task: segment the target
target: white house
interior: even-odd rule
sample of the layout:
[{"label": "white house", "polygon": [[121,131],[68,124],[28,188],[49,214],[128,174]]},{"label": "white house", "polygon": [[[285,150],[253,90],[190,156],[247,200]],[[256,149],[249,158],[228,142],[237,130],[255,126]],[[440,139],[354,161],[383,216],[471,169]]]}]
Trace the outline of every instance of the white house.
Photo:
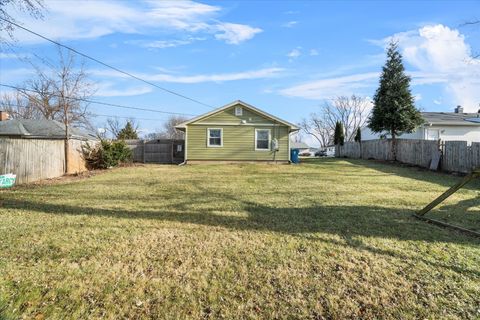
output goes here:
[{"label": "white house", "polygon": [[[480,142],[480,113],[463,113],[463,108],[459,106],[455,110],[455,112],[422,112],[425,123],[417,128],[413,133],[407,134],[403,134],[398,138],[405,139],[437,140],[448,141],[467,141],[469,145],[472,142]],[[362,141],[380,139],[381,136],[386,136],[383,134],[374,133],[367,127],[362,129]]]}]

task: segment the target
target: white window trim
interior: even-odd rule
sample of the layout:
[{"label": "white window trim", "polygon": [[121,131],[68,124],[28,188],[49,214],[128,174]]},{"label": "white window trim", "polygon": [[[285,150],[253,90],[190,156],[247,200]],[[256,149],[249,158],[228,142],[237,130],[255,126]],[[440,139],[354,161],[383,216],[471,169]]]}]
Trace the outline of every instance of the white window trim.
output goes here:
[{"label": "white window trim", "polygon": [[241,107],[237,107],[239,106],[235,107],[235,116],[243,116],[243,108]]},{"label": "white window trim", "polygon": [[[224,147],[223,146],[223,128],[207,128],[207,147],[216,148]],[[220,130],[220,134],[221,144],[219,145],[210,145],[210,130]]]},{"label": "white window trim", "polygon": [[[264,151],[268,152],[271,151],[271,129],[257,128],[259,129],[255,129],[255,137],[254,141],[255,151]],[[266,149],[261,149],[257,148],[257,135],[258,131],[268,131],[268,148]]]}]

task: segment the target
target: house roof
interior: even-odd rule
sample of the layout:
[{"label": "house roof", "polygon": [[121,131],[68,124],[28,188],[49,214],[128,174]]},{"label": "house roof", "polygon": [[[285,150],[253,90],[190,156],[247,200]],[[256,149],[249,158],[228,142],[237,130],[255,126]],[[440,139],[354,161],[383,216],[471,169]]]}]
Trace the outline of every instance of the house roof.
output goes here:
[{"label": "house roof", "polygon": [[240,100],[235,101],[221,107],[204,114],[200,115],[178,125],[174,128],[180,129],[184,129],[187,125],[202,119],[210,116],[224,110],[237,105],[241,105],[257,113],[287,126],[291,128],[291,131],[298,131],[299,127],[291,123],[281,119],[268,113],[257,108]]},{"label": "house roof", "polygon": [[422,116],[428,125],[453,125],[472,126],[476,126],[480,125],[480,117],[479,119],[480,114],[474,113],[465,113],[443,112],[422,112]]},{"label": "house roof", "polygon": [[295,149],[308,149],[310,148],[306,143],[302,142],[296,142],[292,141],[291,143],[290,141],[290,148]]},{"label": "house roof", "polygon": [[[65,139],[65,128],[64,124],[54,120],[38,119],[40,120],[26,119],[10,119],[12,120],[0,121],[0,136],[16,136],[26,138],[38,138],[61,139]],[[80,128],[70,127],[70,138],[84,140],[88,140],[97,139],[95,133]]]}]

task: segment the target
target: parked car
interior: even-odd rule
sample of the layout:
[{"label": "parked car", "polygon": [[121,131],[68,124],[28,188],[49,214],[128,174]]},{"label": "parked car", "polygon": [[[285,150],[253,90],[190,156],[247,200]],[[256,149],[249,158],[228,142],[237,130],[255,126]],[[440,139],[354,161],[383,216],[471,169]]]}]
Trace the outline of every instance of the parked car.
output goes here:
[{"label": "parked car", "polygon": [[299,156],[306,157],[310,157],[311,155],[311,153],[309,152],[303,152],[299,154]]},{"label": "parked car", "polygon": [[327,151],[325,150],[320,150],[315,153],[315,157],[326,157],[327,155]]}]

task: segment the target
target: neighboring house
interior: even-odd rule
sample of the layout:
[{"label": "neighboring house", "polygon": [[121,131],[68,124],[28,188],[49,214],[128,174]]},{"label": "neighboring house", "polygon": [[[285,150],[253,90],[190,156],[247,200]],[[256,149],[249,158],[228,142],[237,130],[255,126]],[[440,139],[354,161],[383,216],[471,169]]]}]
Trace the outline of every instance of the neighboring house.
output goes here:
[{"label": "neighboring house", "polygon": [[310,147],[305,143],[303,142],[299,142],[291,141],[290,144],[290,149],[297,149],[299,150],[299,154],[311,153],[312,152]]},{"label": "neighboring house", "polygon": [[[455,112],[423,112],[421,113],[425,123],[417,128],[413,133],[400,135],[399,138],[404,139],[437,140],[448,141],[466,141],[470,144],[473,142],[480,142],[480,114],[476,113],[463,113],[463,108],[459,106],[455,110]],[[368,127],[362,129],[362,141],[380,139],[382,134],[373,133]]]},{"label": "neighboring house", "polygon": [[62,175],[66,172],[71,173],[81,172],[86,170],[86,165],[83,157],[82,146],[88,141],[96,143],[98,141],[96,135],[93,133],[73,127],[69,128],[70,133],[69,136],[68,170],[65,170],[65,127],[62,123],[52,120],[48,120],[16,119],[8,120],[8,114],[0,110],[0,174],[12,173],[17,175],[17,183],[25,183],[43,179],[57,177]]},{"label": "neighboring house", "polygon": [[323,148],[324,151],[325,149],[326,155],[327,157],[331,157],[335,156],[335,145],[330,145]]},{"label": "neighboring house", "polygon": [[244,102],[238,100],[205,114],[199,116],[176,126],[177,129],[185,132],[185,163],[208,161],[252,161],[275,162],[290,162],[290,133],[300,130],[297,126],[274,116]]}]

